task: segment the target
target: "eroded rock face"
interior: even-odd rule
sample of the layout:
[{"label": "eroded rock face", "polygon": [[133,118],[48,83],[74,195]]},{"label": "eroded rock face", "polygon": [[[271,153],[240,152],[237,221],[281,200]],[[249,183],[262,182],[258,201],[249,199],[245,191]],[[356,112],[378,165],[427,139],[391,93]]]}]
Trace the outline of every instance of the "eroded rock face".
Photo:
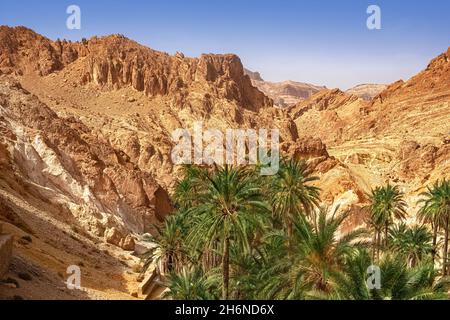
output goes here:
[{"label": "eroded rock face", "polygon": [[316,171],[322,173],[327,172],[333,168],[338,164],[337,160],[329,155],[325,144],[319,138],[309,137],[302,137],[297,139],[292,143],[287,143],[282,146],[282,151],[286,153],[289,158],[298,159],[298,160],[303,159],[309,160],[308,161],[309,166]]},{"label": "eroded rock face", "polygon": [[328,158],[329,156],[326,147],[319,138],[315,138],[310,136],[308,137],[303,137],[296,140],[295,143],[290,145],[288,150],[287,150],[289,154],[294,158],[299,159],[307,159],[312,158],[323,157]]},{"label": "eroded rock face", "polygon": [[35,33],[31,30],[23,27],[12,28],[6,27],[0,27],[0,72],[8,74],[13,73],[20,74],[34,72],[41,76],[45,76],[62,69],[80,58],[84,59],[84,66],[80,74],[80,80],[82,84],[91,83],[116,89],[129,86],[138,91],[144,92],[149,97],[170,95],[177,96],[180,104],[186,103],[185,98],[193,88],[198,92],[211,93],[215,98],[235,101],[243,107],[256,111],[260,108],[272,105],[272,101],[251,85],[250,78],[244,74],[244,69],[238,56],[232,54],[220,55],[205,54],[198,58],[186,58],[180,54],[173,56],[147,48],[120,35],[116,35],[100,38],[96,37],[82,42],[52,41]]},{"label": "eroded rock face", "polygon": [[216,98],[232,100],[246,108],[256,111],[261,107],[270,105],[271,101],[252,86],[248,77],[244,75],[243,67],[239,58],[234,55],[203,55],[197,59],[186,58],[179,56],[170,56],[139,45],[125,38],[117,36],[91,40],[87,42],[88,55],[88,64],[82,77],[84,83],[93,82],[102,86],[107,85],[117,89],[126,86],[131,86],[138,91],[143,91],[146,95],[151,97],[159,95],[178,95],[181,99],[180,103],[185,102],[182,97],[194,87],[206,92],[212,92]]},{"label": "eroded rock face", "polygon": [[308,99],[297,104],[290,109],[293,119],[295,119],[299,117],[306,112],[312,109],[319,111],[338,109],[345,105],[349,104],[358,100],[358,97],[350,94],[345,93],[338,89],[334,89],[330,90],[323,90],[312,96]]},{"label": "eroded rock face", "polygon": [[[59,117],[51,110],[34,96],[23,90],[18,82],[4,75],[0,80],[0,127],[2,132],[8,133],[9,138],[2,136],[0,145],[1,163],[13,162],[15,171],[20,178],[39,186],[33,192],[43,195],[52,202],[65,205],[88,231],[98,236],[103,236],[106,230],[115,230],[125,235],[131,232],[140,233],[151,231],[151,227],[170,213],[171,207],[167,193],[155,182],[150,174],[142,171],[126,159],[103,138],[74,118],[64,119]],[[115,238],[116,232],[104,236],[118,246],[126,236]],[[127,247],[131,246],[131,241],[127,239]]]},{"label": "eroded rock face", "polygon": [[133,237],[131,235],[127,235],[126,237],[121,240],[120,245],[121,248],[127,251],[134,251],[135,249],[135,241]]},{"label": "eroded rock face", "polygon": [[67,41],[60,41],[54,42],[38,34],[27,28],[23,27],[10,28],[5,26],[0,26],[0,74],[23,74],[29,72],[34,72],[42,76],[44,76],[61,69],[66,65],[74,61],[87,52],[80,43],[71,43]]},{"label": "eroded rock face", "polygon": [[120,246],[121,240],[122,242],[123,237],[122,233],[117,230],[117,228],[113,227],[111,228],[106,230],[104,234],[105,241],[116,246]]},{"label": "eroded rock face", "polygon": [[409,179],[417,177],[428,177],[428,173],[437,167],[446,164],[450,158],[450,145],[444,143],[443,145],[437,146],[430,144],[421,145],[414,141],[403,141],[400,146],[397,156],[397,158],[400,162],[398,172],[400,176]]}]

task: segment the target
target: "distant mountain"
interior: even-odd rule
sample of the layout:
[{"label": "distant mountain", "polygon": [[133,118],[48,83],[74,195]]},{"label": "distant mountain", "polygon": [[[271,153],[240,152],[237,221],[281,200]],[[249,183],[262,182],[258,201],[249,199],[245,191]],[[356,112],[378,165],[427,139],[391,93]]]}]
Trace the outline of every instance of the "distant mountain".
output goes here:
[{"label": "distant mountain", "polygon": [[245,68],[244,69],[245,74],[249,76],[252,81],[264,81],[264,80],[259,72],[254,72],[249,70]]},{"label": "distant mountain", "polygon": [[369,101],[371,100],[385,89],[387,88],[387,85],[383,84],[360,84],[346,91],[346,93],[353,95],[355,95],[363,99],[364,100]]},{"label": "distant mountain", "polygon": [[[300,136],[313,132],[328,145],[338,145],[345,141],[376,136],[396,136],[400,139],[419,139],[425,141],[439,141],[448,137],[449,129],[448,123],[450,96],[450,47],[447,52],[440,55],[434,59],[428,64],[427,68],[407,81],[400,80],[386,86],[367,84],[361,85],[344,92],[338,89],[322,91],[290,108],[289,111],[298,128]],[[415,136],[410,136],[413,131]]]},{"label": "distant mountain", "polygon": [[292,81],[272,82],[264,81],[259,72],[255,72],[245,69],[245,73],[249,76],[254,86],[256,87],[268,96],[273,99],[275,105],[281,107],[285,107],[293,105],[310,97],[320,91],[327,88],[324,86],[318,86],[306,83]]}]

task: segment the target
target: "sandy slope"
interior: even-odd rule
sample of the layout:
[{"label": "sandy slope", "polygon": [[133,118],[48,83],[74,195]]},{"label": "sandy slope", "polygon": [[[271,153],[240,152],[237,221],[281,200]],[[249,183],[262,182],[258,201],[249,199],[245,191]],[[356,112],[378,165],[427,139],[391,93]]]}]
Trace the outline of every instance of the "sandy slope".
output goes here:
[{"label": "sandy slope", "polygon": [[[26,227],[19,227],[6,222],[3,230],[14,235],[14,256],[8,277],[17,280],[20,288],[14,288],[0,284],[0,299],[10,299],[15,297],[21,297],[25,299],[133,299],[131,293],[136,292],[139,284],[137,280],[138,274],[133,272],[133,266],[139,262],[137,258],[111,245],[103,244],[56,218],[50,212],[56,214],[54,208],[48,208],[48,204],[42,203],[35,199],[36,203],[32,205],[29,196],[26,202],[12,190],[7,187],[0,180],[0,199],[18,215],[21,220],[26,222]],[[68,290],[64,282],[67,278],[66,269],[71,265],[78,265],[81,269],[81,281],[82,291],[74,290]],[[21,272],[31,275],[31,281],[25,281],[20,278]],[[28,236],[32,239],[31,243],[22,239]]]}]

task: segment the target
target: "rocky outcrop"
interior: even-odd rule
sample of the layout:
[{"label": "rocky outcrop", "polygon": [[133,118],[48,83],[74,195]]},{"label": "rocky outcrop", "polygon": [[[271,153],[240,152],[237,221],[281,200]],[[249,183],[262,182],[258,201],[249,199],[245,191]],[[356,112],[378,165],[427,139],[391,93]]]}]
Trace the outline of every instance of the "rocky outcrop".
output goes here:
[{"label": "rocky outcrop", "polygon": [[135,240],[132,235],[127,235],[126,237],[122,239],[121,243],[119,245],[121,248],[127,251],[134,251],[135,249]]},{"label": "rocky outcrop", "polygon": [[67,41],[58,41],[54,42],[44,37],[25,27],[20,27],[12,28],[5,26],[0,26],[0,74],[16,74],[21,75],[25,73],[36,73],[41,76],[45,76],[54,72],[60,70],[80,57],[86,54],[86,50],[81,43],[74,43]]},{"label": "rocky outcrop", "polygon": [[112,244],[121,248],[127,251],[133,251],[135,248],[135,241],[132,235],[129,234],[125,236],[117,229],[117,228],[113,227],[111,228],[106,230],[104,234],[105,243],[106,242]]},{"label": "rocky outcrop", "polygon": [[264,80],[259,72],[254,72],[247,69],[244,69],[245,74],[249,76],[252,81],[264,81]]},{"label": "rocky outcrop", "polygon": [[310,137],[302,137],[297,139],[292,143],[287,143],[282,145],[282,150],[289,158],[298,159],[298,160],[303,159],[307,160],[310,167],[316,171],[322,173],[327,172],[333,168],[338,165],[338,161],[334,157],[330,157],[325,144],[318,138]]},{"label": "rocky outcrop", "polygon": [[7,273],[12,255],[13,243],[13,239],[11,235],[9,235],[3,234],[2,225],[0,222],[0,280],[3,279],[4,275]]},{"label": "rocky outcrop", "polygon": [[314,133],[314,136],[319,138],[328,145],[338,144],[346,140],[352,132],[347,129],[354,124],[357,119],[361,118],[366,102],[354,95],[347,94],[338,89],[328,90],[321,91],[316,94],[292,107],[288,108],[288,113],[295,122],[300,135],[308,136]]},{"label": "rocky outcrop", "polygon": [[446,52],[433,59],[428,65],[426,69],[421,72],[407,81],[398,81],[389,86],[376,97],[372,104],[375,106],[382,104],[388,104],[400,101],[404,102],[415,103],[413,104],[424,103],[429,104],[439,102],[450,99],[450,92],[449,88],[450,82],[450,47]]},{"label": "rocky outcrop", "polygon": [[295,143],[289,145],[289,148],[286,150],[290,157],[298,159],[306,159],[322,157],[327,158],[329,157],[326,147],[319,138],[314,137],[310,136],[308,137],[303,137],[296,140]]},{"label": "rocky outcrop", "polygon": [[[271,104],[270,100],[252,86],[248,77],[244,75],[242,63],[236,55],[202,55],[199,59],[182,58],[178,56],[173,57],[141,46],[125,38],[117,36],[107,37],[108,38],[93,39],[87,42],[89,54],[87,58],[87,65],[82,78],[84,83],[93,82],[102,86],[106,85],[115,88],[120,88],[126,86],[131,86],[138,91],[143,91],[146,95],[151,97],[159,95],[175,95],[183,97],[193,87],[197,87],[206,93],[213,92],[216,98],[235,101],[243,107],[256,111],[260,108]],[[186,102],[182,98],[180,103]],[[127,48],[126,52],[123,48]]]},{"label": "rocky outcrop", "polygon": [[[21,88],[20,84],[11,78],[2,76],[0,80],[0,128],[6,135],[1,137],[1,144],[5,146],[0,154],[5,154],[4,148],[8,150],[6,161],[13,161],[16,175],[32,185],[31,190],[52,202],[63,205],[68,208],[86,230],[98,236],[103,236],[106,230],[114,227],[125,235],[129,233],[143,233],[153,230],[153,225],[170,213],[171,207],[167,194],[155,181],[150,174],[142,171],[134,165],[120,152],[112,147],[102,135],[91,130],[81,122],[73,118],[64,119],[59,117],[38,99]],[[123,236],[115,242],[119,243],[127,236]]]},{"label": "rocky outcrop", "polygon": [[414,141],[404,141],[400,144],[397,156],[397,158],[400,162],[398,173],[402,178],[411,179],[417,177],[421,177],[428,178],[430,172],[440,165],[444,165],[450,158],[450,145],[444,142],[443,144],[438,146],[431,144],[427,144],[421,145]]},{"label": "rocky outcrop", "polygon": [[83,66],[79,71],[79,79],[82,84],[91,83],[116,89],[129,86],[138,91],[144,92],[149,97],[170,95],[176,97],[180,105],[186,103],[186,96],[195,88],[198,93],[210,94],[217,99],[226,99],[237,102],[241,107],[256,111],[263,107],[271,106],[272,102],[262,93],[252,86],[250,79],[244,73],[244,69],[240,60],[237,56],[232,54],[220,55],[206,54],[198,58],[186,58],[181,53],[173,56],[147,48],[120,35],[114,35],[100,38],[96,37],[80,42],[59,41],[54,42],[37,34],[31,30],[23,27],[11,28],[3,26],[0,30],[0,73],[14,74],[35,73],[41,76],[45,76],[62,69],[79,59],[83,58]]}]

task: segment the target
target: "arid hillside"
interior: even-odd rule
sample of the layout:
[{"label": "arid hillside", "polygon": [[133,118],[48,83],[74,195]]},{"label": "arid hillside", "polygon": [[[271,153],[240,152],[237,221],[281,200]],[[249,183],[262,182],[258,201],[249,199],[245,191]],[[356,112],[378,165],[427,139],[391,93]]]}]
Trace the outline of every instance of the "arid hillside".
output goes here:
[{"label": "arid hillside", "polygon": [[354,177],[359,177],[361,181],[371,186],[389,182],[399,184],[408,196],[408,201],[412,208],[415,208],[418,195],[423,188],[439,179],[449,178],[450,167],[450,49],[432,61],[424,71],[407,81],[399,81],[389,86],[371,100],[366,101],[354,95],[337,90],[323,91],[289,109],[291,117],[296,123],[299,136],[313,133],[327,145],[329,153],[346,166]]}]

